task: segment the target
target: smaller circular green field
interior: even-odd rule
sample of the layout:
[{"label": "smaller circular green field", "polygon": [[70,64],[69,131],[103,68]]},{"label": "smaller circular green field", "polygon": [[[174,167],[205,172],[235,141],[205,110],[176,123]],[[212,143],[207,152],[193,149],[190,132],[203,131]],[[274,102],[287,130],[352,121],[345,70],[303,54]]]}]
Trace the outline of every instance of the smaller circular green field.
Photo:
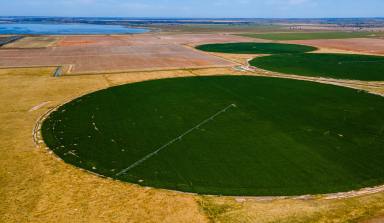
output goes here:
[{"label": "smaller circular green field", "polygon": [[384,81],[384,57],[378,56],[361,55],[341,54],[304,54],[300,53],[298,54],[283,54],[260,57],[254,59],[250,61],[250,65],[263,69],[276,72],[299,75],[305,76],[326,77],[341,79],[347,79],[371,81]]},{"label": "smaller circular green field", "polygon": [[301,53],[310,52],[316,50],[317,48],[309,46],[293,44],[269,43],[262,43],[249,42],[245,43],[235,43],[213,44],[209,44],[197,46],[196,48],[203,51],[212,52],[226,53],[239,54],[274,54],[297,53]]}]

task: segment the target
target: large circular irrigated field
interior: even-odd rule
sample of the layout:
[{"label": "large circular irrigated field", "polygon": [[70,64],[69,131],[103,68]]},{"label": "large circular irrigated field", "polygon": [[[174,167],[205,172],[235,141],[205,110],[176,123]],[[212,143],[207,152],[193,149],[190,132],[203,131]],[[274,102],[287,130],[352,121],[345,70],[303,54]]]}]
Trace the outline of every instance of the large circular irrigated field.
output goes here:
[{"label": "large circular irrigated field", "polygon": [[340,192],[384,183],[384,101],[382,97],[351,89],[302,81],[245,76],[216,76],[167,79],[142,82],[115,87],[89,94],[66,104],[57,109],[43,122],[42,129],[43,137],[47,145],[66,162],[93,172],[124,181],[160,188],[207,194],[240,195],[295,195]]},{"label": "large circular irrigated field", "polygon": [[212,52],[226,53],[239,54],[268,54],[303,53],[313,51],[317,49],[317,48],[310,46],[301,45],[293,44],[271,43],[261,43],[250,42],[246,43],[234,43],[212,44],[208,44],[197,46],[196,48],[203,51]]},{"label": "large circular irrigated field", "polygon": [[197,46],[196,48],[203,51],[239,54],[273,54],[268,56],[258,57],[250,61],[250,65],[263,69],[282,73],[318,77],[326,77],[340,79],[346,79],[370,81],[384,81],[384,56],[379,56],[344,54],[330,54],[308,53],[317,49],[310,46],[290,44],[272,43],[224,43],[222,44],[209,44]]},{"label": "large circular irrigated field", "polygon": [[300,75],[306,76],[329,77],[339,79],[370,80],[373,81],[384,81],[384,57],[380,56],[359,55],[343,54],[314,54],[310,53],[304,54],[300,53],[298,54],[282,54],[256,58],[249,63],[252,65],[264,69],[277,72]]}]

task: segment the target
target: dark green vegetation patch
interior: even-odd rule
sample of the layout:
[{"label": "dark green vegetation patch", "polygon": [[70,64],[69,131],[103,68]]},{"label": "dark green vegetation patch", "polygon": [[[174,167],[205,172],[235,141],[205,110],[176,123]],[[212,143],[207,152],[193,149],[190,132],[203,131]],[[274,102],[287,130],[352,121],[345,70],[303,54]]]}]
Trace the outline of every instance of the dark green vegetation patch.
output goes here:
[{"label": "dark green vegetation patch", "polygon": [[371,38],[384,37],[383,33],[361,32],[314,32],[310,33],[298,32],[286,32],[284,33],[272,33],[250,34],[243,34],[239,35],[241,36],[264,39],[271,40],[302,40],[323,39],[336,39],[359,38]]},{"label": "dark green vegetation patch", "polygon": [[[384,183],[384,98],[350,89],[302,81],[244,76],[222,76],[167,79],[125,85],[96,92],[82,97],[62,106],[44,121],[42,131],[45,142],[64,161],[99,174],[143,185],[208,194],[243,195],[299,195],[345,191]],[[116,174],[166,144],[164,149],[123,174]],[[208,120],[172,144],[172,140],[187,132],[204,120]],[[206,118],[214,116],[212,120]]]},{"label": "dark green vegetation patch", "polygon": [[307,76],[329,77],[333,78],[342,79],[367,80],[374,81],[384,81],[384,57],[378,56],[359,55],[341,54],[285,54],[283,55],[275,55],[255,58],[249,63],[252,65],[260,68],[277,72]]},{"label": "dark green vegetation patch", "polygon": [[213,44],[209,44],[197,46],[196,48],[203,51],[212,52],[228,53],[239,54],[275,54],[296,53],[301,53],[313,51],[317,49],[317,48],[309,46],[300,45],[292,44],[268,43],[255,43],[251,42],[249,43],[235,43]]}]

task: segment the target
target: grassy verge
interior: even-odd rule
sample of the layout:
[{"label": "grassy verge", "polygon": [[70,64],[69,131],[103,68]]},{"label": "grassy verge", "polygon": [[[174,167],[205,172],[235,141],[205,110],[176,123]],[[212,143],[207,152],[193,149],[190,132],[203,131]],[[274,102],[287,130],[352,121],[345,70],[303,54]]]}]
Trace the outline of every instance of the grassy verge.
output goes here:
[{"label": "grassy verge", "polygon": [[238,202],[234,199],[230,198],[206,198],[209,200],[199,204],[208,216],[211,216],[212,221],[224,223],[235,222],[249,223],[253,222],[264,223],[326,223],[330,222],[343,223],[360,223],[375,217],[376,216],[383,216],[384,212],[384,194],[381,193],[372,195],[338,200],[291,200],[259,201],[250,199],[242,202]]},{"label": "grassy verge", "polygon": [[56,69],[56,67],[31,67],[29,68],[0,68],[0,75],[35,75],[48,76],[52,76],[54,72]]},{"label": "grassy verge", "polygon": [[49,36],[41,36],[39,37],[25,37],[17,41],[13,42],[9,44],[7,44],[2,48],[43,48],[53,46],[56,42],[60,40],[61,37]]}]

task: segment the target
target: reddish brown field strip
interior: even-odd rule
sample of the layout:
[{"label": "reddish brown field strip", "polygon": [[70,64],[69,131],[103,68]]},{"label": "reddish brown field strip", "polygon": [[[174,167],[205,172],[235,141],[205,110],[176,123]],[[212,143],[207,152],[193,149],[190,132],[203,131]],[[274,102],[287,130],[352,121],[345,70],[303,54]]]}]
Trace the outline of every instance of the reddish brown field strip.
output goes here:
[{"label": "reddish brown field strip", "polygon": [[298,44],[309,45],[319,48],[326,48],[339,50],[352,51],[358,53],[380,54],[384,54],[384,39],[362,38],[354,38],[352,39],[339,39],[317,40],[303,40],[287,41],[285,42]]},{"label": "reddish brown field strip", "polygon": [[42,49],[4,49],[0,50],[0,67],[40,66],[71,65],[71,73],[107,72],[149,69],[188,68],[211,67],[221,67],[232,66],[235,64],[225,60],[193,49],[189,47],[183,46],[183,44],[197,44],[211,42],[221,42],[246,41],[247,38],[218,34],[186,35],[164,35],[149,34],[145,35],[117,36],[70,36],[64,37],[59,41],[55,47],[50,47]]}]

